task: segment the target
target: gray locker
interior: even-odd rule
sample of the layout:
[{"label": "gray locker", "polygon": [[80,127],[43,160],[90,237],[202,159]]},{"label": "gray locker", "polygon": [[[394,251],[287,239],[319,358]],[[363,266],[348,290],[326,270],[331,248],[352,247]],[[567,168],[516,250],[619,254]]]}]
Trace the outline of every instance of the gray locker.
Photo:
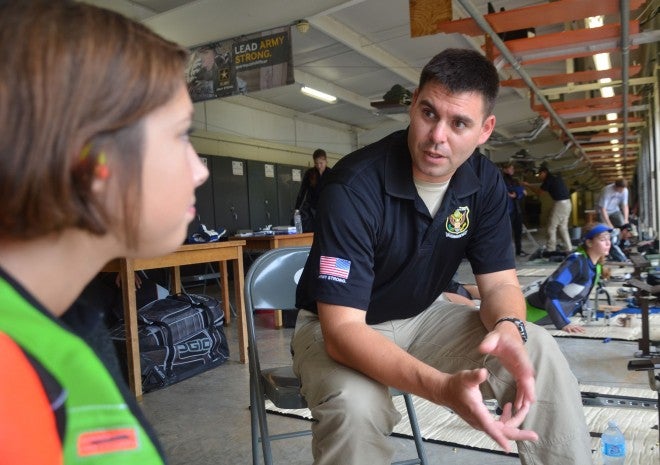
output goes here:
[{"label": "gray locker", "polygon": [[277,193],[277,169],[275,163],[267,163],[251,160],[247,160],[248,186],[249,213],[251,229],[257,230],[267,225],[271,225],[276,226],[280,224]]},{"label": "gray locker", "polygon": [[286,225],[291,224],[296,199],[302,183],[302,178],[305,172],[309,168],[305,167],[286,165],[277,165],[277,185],[278,205],[280,216],[280,225]]},{"label": "gray locker", "polygon": [[213,195],[216,227],[225,227],[229,235],[234,235],[238,229],[250,229],[250,222],[248,198],[248,185],[246,165],[246,161],[227,157],[213,157],[212,170]]}]

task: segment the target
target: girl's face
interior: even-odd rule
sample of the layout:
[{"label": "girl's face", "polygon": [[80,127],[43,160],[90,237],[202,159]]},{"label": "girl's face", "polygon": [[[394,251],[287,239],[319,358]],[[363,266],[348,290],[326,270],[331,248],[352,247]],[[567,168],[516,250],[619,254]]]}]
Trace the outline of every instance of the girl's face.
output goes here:
[{"label": "girl's face", "polygon": [[591,252],[592,251],[600,256],[608,256],[611,246],[611,234],[608,232],[604,232],[587,241],[586,244]]},{"label": "girl's face", "polygon": [[137,256],[156,256],[170,252],[182,244],[186,235],[188,225],[195,216],[195,188],[201,185],[208,177],[209,173],[190,143],[189,136],[193,112],[193,107],[184,83],[168,103],[154,111],[145,118],[144,155],[142,176],[141,211]]}]

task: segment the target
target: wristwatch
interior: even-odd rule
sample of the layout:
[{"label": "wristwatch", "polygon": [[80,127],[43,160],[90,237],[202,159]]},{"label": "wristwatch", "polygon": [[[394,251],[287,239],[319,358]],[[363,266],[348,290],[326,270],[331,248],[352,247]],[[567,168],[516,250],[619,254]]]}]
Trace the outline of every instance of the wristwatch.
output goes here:
[{"label": "wristwatch", "polygon": [[502,317],[495,323],[495,327],[502,322],[508,321],[514,323],[516,326],[524,343],[526,343],[528,338],[525,323],[521,320],[517,318],[513,317]]}]

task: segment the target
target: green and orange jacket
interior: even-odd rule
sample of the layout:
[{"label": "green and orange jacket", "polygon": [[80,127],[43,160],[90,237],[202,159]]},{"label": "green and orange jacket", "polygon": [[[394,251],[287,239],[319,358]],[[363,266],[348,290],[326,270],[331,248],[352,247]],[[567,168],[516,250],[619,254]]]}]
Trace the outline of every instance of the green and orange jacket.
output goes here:
[{"label": "green and orange jacket", "polygon": [[56,465],[63,464],[116,465],[163,465],[165,461],[159,449],[128,404],[112,376],[91,348],[50,314],[24,290],[0,269],[0,465]]}]

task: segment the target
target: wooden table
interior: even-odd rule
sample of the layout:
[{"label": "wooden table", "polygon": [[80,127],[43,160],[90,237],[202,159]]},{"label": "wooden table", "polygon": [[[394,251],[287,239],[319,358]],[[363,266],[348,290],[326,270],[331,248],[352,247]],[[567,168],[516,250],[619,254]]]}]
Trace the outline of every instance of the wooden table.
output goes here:
[{"label": "wooden table", "polygon": [[286,247],[311,246],[313,241],[313,233],[302,233],[300,234],[279,234],[268,236],[256,236],[240,237],[240,239],[245,241],[246,245],[245,248],[247,249],[268,250]]},{"label": "wooden table", "polygon": [[231,261],[233,266],[237,319],[239,354],[241,363],[247,363],[247,330],[244,314],[245,310],[243,290],[244,286],[243,247],[247,243],[242,240],[230,240],[232,241],[184,245],[174,252],[161,257],[128,259],[124,258],[116,259],[106,264],[102,271],[109,272],[118,272],[121,278],[125,321],[129,386],[139,400],[142,395],[142,387],[139,344],[137,326],[137,310],[135,289],[135,271],[162,268],[173,268],[174,293],[181,292],[180,266],[200,263],[219,262],[221,278],[221,292],[225,321],[229,325],[231,318],[231,310],[229,300],[229,289],[227,273],[227,262]]},{"label": "wooden table", "polygon": [[[268,250],[287,247],[312,246],[314,233],[301,233],[299,234],[279,234],[268,236],[259,236],[237,237],[235,239],[243,239],[246,243],[245,249],[260,250]],[[283,326],[282,317],[282,312],[274,308],[274,324],[275,328],[280,328]]]}]

